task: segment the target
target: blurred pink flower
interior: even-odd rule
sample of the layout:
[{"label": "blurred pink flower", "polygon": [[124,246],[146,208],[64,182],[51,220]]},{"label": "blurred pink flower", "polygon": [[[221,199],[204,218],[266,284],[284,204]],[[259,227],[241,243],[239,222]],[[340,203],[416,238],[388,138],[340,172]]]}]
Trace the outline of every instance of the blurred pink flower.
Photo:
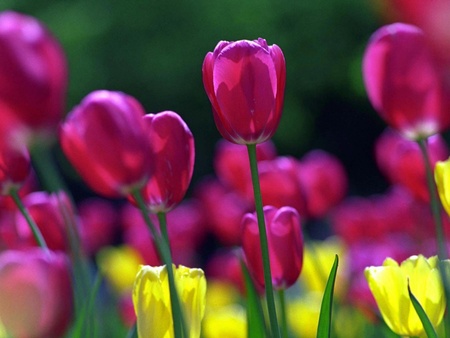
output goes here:
[{"label": "blurred pink flower", "polygon": [[8,250],[0,253],[0,317],[6,330],[15,337],[39,338],[62,337],[65,333],[72,320],[73,310],[73,299],[70,267],[68,258],[62,253],[57,253],[36,248],[28,251],[20,251]]},{"label": "blurred pink flower", "polygon": [[147,132],[143,118],[145,113],[143,108],[137,100],[123,93],[103,90],[91,92],[84,100],[70,112],[60,129],[60,141],[63,152],[86,183],[97,193],[106,197],[126,197],[132,190],[140,188],[146,183],[151,173],[150,145],[148,141]]},{"label": "blurred pink flower", "polygon": [[65,55],[59,43],[44,25],[33,17],[11,11],[0,12],[0,100],[1,124],[10,119],[5,115],[12,114],[22,123],[33,130],[42,129],[54,133],[63,113],[64,109],[68,74]]}]

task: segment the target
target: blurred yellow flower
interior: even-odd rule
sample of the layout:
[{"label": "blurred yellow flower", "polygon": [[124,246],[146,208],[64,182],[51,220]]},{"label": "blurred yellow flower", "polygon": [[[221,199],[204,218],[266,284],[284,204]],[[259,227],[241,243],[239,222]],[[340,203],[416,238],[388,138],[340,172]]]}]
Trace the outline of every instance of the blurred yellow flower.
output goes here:
[{"label": "blurred yellow flower", "polygon": [[296,337],[309,338],[315,338],[317,334],[317,329],[321,305],[323,295],[319,292],[308,292],[300,297],[295,299],[288,303],[287,312],[289,326]]},{"label": "blurred yellow flower", "polygon": [[[137,317],[137,328],[139,337],[144,338],[170,338],[174,337],[168,278],[166,266],[155,267],[147,266],[141,266],[135,280],[132,297],[135,310]],[[175,277],[175,282],[179,294],[185,320],[188,326],[189,338],[195,338],[200,336],[201,326],[201,322],[204,315],[205,307],[206,281],[204,273],[201,269],[191,269],[180,265],[177,269],[173,266]]]},{"label": "blurred yellow flower", "polygon": [[408,281],[412,292],[419,302],[428,316],[432,324],[436,327],[441,323],[445,309],[445,299],[443,287],[440,274],[437,266],[439,262],[436,255],[428,259],[421,255],[413,256],[402,262],[400,266],[397,262],[390,258],[388,258],[383,262],[383,266],[376,267],[372,266],[365,269],[365,276],[384,320],[393,332],[403,336],[420,336],[424,331],[423,326],[410,300],[407,289]]},{"label": "blurred yellow flower", "polygon": [[144,263],[142,257],[136,250],[128,246],[124,245],[117,247],[106,247],[99,252],[97,256],[97,263],[101,272],[105,277],[109,284],[119,295],[127,292],[131,292],[137,272],[138,272],[140,265]]},{"label": "blurred yellow flower", "polygon": [[303,268],[299,281],[305,286],[308,291],[323,293],[336,254],[339,256],[340,265],[338,270],[335,288],[335,296],[339,297],[342,292],[345,285],[344,281],[345,273],[345,248],[342,242],[337,237],[330,237],[325,240],[320,242],[312,242],[305,245]]},{"label": "blurred yellow flower", "polygon": [[438,161],[435,166],[434,172],[435,180],[437,187],[440,199],[443,206],[449,216],[450,214],[450,158],[445,161]]},{"label": "blurred yellow flower", "polygon": [[206,313],[203,324],[203,329],[202,333],[204,338],[247,338],[247,321],[245,308],[238,304],[233,304],[211,310]]}]

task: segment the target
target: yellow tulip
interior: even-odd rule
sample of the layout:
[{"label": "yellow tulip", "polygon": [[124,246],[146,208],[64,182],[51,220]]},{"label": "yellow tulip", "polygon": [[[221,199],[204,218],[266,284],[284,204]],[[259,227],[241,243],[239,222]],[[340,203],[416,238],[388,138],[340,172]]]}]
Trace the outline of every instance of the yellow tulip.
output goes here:
[{"label": "yellow tulip", "polygon": [[143,259],[137,251],[131,247],[124,245],[119,247],[106,247],[99,252],[97,256],[97,262],[101,272],[105,277],[111,287],[119,294],[130,293],[133,286],[135,278],[141,264],[143,264]]},{"label": "yellow tulip", "polygon": [[437,187],[440,199],[443,206],[449,216],[450,214],[450,158],[445,161],[438,161],[435,166],[434,174]]},{"label": "yellow tulip", "polygon": [[[135,310],[137,317],[137,328],[139,337],[144,338],[170,338],[174,337],[171,305],[167,271],[166,266],[155,267],[147,266],[141,266],[135,280],[132,297]],[[176,268],[173,266],[175,278],[175,283],[179,294],[185,321],[187,325],[190,338],[195,338],[200,336],[201,324],[205,309],[206,280],[204,276],[204,272],[200,269],[192,269],[182,266]]]},{"label": "yellow tulip", "polygon": [[409,282],[411,291],[418,300],[432,323],[436,328],[442,320],[446,304],[442,282],[437,266],[439,262],[437,256],[432,257],[428,259],[421,255],[416,256],[412,256],[399,265],[394,259],[388,258],[383,262],[383,266],[376,267],[372,266],[365,269],[365,276],[384,320],[393,332],[403,336],[420,336],[424,331],[423,326],[410,300],[407,288]]}]

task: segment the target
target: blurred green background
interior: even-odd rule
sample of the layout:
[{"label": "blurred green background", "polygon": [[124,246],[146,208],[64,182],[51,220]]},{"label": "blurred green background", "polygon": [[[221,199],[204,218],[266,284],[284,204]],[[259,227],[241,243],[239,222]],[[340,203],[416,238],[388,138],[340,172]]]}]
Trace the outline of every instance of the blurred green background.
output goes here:
[{"label": "blurred green background", "polygon": [[353,0],[280,1],[270,0],[174,1],[94,0],[32,0],[1,0],[0,10],[10,9],[32,15],[43,21],[58,38],[66,51],[70,69],[69,91],[67,102],[67,112],[91,91],[98,89],[120,90],[138,98],[149,113],[172,109],[180,114],[190,127],[196,140],[196,164],[193,182],[212,172],[212,161],[215,144],[220,137],[214,125],[210,105],[203,88],[201,76],[201,66],[206,53],[213,50],[218,41],[265,38],[269,44],[279,44],[285,55],[287,66],[287,80],[284,115],[274,140],[280,154],[300,157],[311,149],[320,148],[338,156],[345,166],[350,178],[350,194],[364,194],[384,191],[385,183],[377,169],[373,157],[373,141],[385,126],[370,106],[362,86],[360,63],[365,45],[370,35],[381,23],[369,1]]}]

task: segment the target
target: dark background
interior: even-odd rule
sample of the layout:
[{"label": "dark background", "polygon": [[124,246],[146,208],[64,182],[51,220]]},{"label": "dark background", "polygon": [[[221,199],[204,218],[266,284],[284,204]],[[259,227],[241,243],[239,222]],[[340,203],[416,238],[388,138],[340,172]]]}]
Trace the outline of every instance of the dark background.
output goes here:
[{"label": "dark background", "polygon": [[[48,26],[60,41],[66,52],[70,69],[69,88],[66,113],[91,91],[98,89],[120,90],[137,98],[149,113],[172,109],[182,116],[193,132],[196,143],[196,162],[193,185],[204,175],[212,173],[212,161],[215,143],[220,137],[214,124],[209,102],[204,91],[201,76],[202,63],[206,53],[213,50],[218,41],[265,38],[269,44],[278,44],[284,52],[287,66],[287,81],[284,114],[274,140],[280,154],[300,157],[310,149],[321,148],[339,157],[346,168],[350,181],[350,194],[366,195],[384,191],[386,183],[376,167],[373,157],[373,142],[383,129],[384,124],[370,106],[362,84],[360,66],[362,54],[369,37],[382,23],[371,2],[358,0],[277,1],[273,0],[244,1],[240,0],[155,1],[111,0],[81,0],[75,1],[35,0],[31,1],[1,0],[0,10],[10,9],[35,16]],[[66,169],[65,175],[74,175],[70,169]]]}]

